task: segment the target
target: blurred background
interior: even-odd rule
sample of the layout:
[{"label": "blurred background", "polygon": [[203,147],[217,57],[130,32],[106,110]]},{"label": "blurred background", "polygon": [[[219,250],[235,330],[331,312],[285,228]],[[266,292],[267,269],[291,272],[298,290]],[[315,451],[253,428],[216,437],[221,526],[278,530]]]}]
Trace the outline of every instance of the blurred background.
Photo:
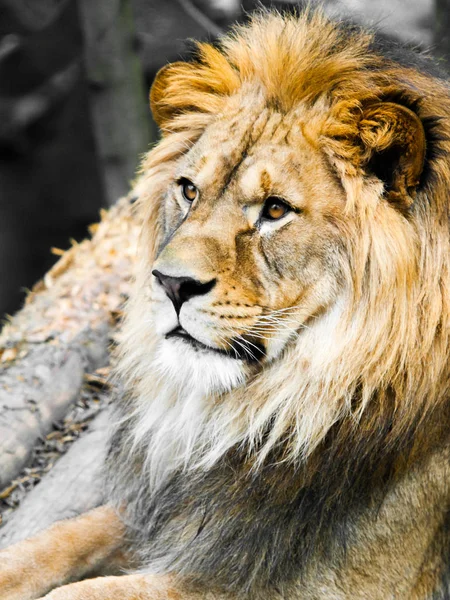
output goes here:
[{"label": "blurred background", "polygon": [[[148,91],[158,69],[166,63],[187,56],[191,39],[215,39],[237,21],[244,21],[261,4],[282,7],[297,4],[291,1],[221,0],[0,0],[0,318],[19,309],[27,291],[58,258],[49,248],[65,249],[87,234],[87,226],[97,220],[100,208],[109,206],[128,191],[140,156],[158,136],[148,108]],[[429,48],[444,64],[450,55],[450,0],[323,0],[326,11],[348,14],[358,21],[367,23],[420,47]]]}]

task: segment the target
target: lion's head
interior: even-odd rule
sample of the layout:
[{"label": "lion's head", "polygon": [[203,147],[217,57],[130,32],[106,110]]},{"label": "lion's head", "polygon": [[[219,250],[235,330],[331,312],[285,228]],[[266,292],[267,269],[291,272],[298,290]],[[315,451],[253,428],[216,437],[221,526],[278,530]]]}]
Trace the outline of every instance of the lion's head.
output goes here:
[{"label": "lion's head", "polygon": [[423,72],[424,58],[417,69],[381,52],[370,33],[329,21],[318,12],[290,18],[272,13],[255,17],[250,26],[237,29],[217,47],[200,43],[196,61],[169,65],[158,74],[151,93],[152,110],[164,138],[144,160],[139,202],[144,218],[140,269],[124,332],[122,367],[133,391],[136,422],[134,443],[146,439],[151,465],[196,463],[210,464],[235,444],[246,443],[261,459],[282,441],[286,443],[285,458],[306,459],[336,425],[357,445],[359,435],[378,437],[386,449],[422,423],[447,395],[449,335],[449,226],[450,169],[447,161],[450,102],[446,84]]}]

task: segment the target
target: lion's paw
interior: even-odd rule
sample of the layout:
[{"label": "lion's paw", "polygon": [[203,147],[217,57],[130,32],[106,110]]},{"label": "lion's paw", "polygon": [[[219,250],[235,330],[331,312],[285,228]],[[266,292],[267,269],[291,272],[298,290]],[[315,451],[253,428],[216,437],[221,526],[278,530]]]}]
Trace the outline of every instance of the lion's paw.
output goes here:
[{"label": "lion's paw", "polygon": [[[167,592],[167,587],[163,584],[155,586],[152,579],[142,575],[127,575],[116,577],[100,577],[75,583],[58,588],[54,590],[40,600],[168,600],[169,596]],[[181,596],[177,595],[171,595],[170,598],[181,600]]]},{"label": "lion's paw", "polygon": [[9,549],[0,551],[0,598],[3,600],[33,600],[39,596],[39,592],[33,584],[33,577],[36,575],[29,572],[29,565],[25,564],[17,554]]}]

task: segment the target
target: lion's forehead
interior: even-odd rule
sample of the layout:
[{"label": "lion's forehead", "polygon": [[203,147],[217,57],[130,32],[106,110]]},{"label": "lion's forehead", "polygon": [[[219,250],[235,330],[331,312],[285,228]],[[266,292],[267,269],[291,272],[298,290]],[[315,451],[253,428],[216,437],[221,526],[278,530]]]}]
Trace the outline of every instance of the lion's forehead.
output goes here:
[{"label": "lion's forehead", "polygon": [[289,116],[266,109],[258,115],[242,115],[240,119],[234,118],[220,118],[209,127],[180,164],[179,174],[191,178],[202,190],[208,190],[208,195],[216,197],[226,188],[232,188],[235,195],[245,203],[262,200],[270,194],[279,194],[290,192],[289,186],[298,183],[302,175],[302,165],[308,162],[308,157],[312,150],[307,141],[296,136],[294,144],[290,138],[296,125]]},{"label": "lion's forehead", "polygon": [[232,164],[228,155],[223,153],[211,153],[205,156],[201,166],[191,170],[193,178],[200,189],[210,191],[208,195],[216,197],[226,190],[232,191],[235,198],[244,204],[250,204],[262,202],[268,196],[274,194],[282,194],[289,180],[293,179],[297,180],[302,169],[297,162],[297,157],[287,150],[283,152],[273,153],[262,151],[257,155],[243,155]]}]

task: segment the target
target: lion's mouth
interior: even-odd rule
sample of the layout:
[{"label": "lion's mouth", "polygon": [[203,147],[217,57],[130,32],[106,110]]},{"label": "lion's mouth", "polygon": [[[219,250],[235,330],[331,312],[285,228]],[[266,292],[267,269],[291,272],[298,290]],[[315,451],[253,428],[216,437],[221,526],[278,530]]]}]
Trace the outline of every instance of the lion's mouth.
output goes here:
[{"label": "lion's mouth", "polygon": [[223,352],[222,350],[207,345],[203,343],[189,334],[183,327],[178,326],[174,329],[165,335],[166,339],[175,338],[179,338],[186,342],[194,348],[199,349],[206,350],[210,351]]},{"label": "lion's mouth", "polygon": [[230,346],[229,349],[216,348],[205,344],[192,336],[182,326],[178,326],[164,336],[166,339],[177,338],[182,340],[197,350],[207,351],[212,352],[236,359],[240,360],[244,360],[251,363],[258,362],[265,356],[265,348],[260,343],[248,341],[242,336],[239,340],[234,338],[229,341]]}]

